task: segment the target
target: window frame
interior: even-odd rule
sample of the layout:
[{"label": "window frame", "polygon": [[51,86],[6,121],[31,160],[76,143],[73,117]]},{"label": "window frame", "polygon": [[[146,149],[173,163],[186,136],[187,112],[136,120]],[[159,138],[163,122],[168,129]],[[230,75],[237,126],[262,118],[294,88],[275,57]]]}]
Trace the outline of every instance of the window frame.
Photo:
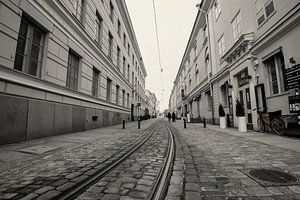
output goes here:
[{"label": "window frame", "polygon": [[107,78],[106,91],[106,101],[111,102],[112,87],[112,80],[111,79],[107,77],[106,80]]},{"label": "window frame", "polygon": [[[31,21],[31,20],[24,16],[22,16],[21,22],[18,34],[17,44],[17,47],[14,60],[14,69],[22,72],[32,76],[40,78],[41,77],[42,67],[44,59],[46,36],[47,33],[37,24]],[[35,61],[33,60],[36,59],[37,67],[36,65],[35,73],[30,73],[30,71],[31,61]],[[20,70],[16,65],[18,55],[22,57],[22,61],[21,68]],[[37,32],[40,34],[39,43],[34,42],[35,34]],[[23,25],[21,24],[26,25],[25,35],[22,36],[20,33],[22,26]],[[34,58],[33,53],[34,47],[38,47],[38,56]],[[23,48],[21,53],[17,51],[21,49],[18,46],[20,43],[22,46],[21,40],[23,40]]]},{"label": "window frame", "polygon": [[[67,74],[66,83],[66,87],[72,90],[78,91],[76,90],[78,90],[80,75],[79,71],[80,71],[81,58],[76,52],[71,49],[69,49],[68,62]],[[74,57],[72,58],[76,58],[78,62],[77,63],[77,67],[76,65],[75,72],[69,71],[75,66],[71,66],[70,60],[73,55]],[[71,78],[72,73],[74,74],[75,74],[73,78],[75,79],[73,84],[72,86],[71,80],[72,76]],[[77,76],[76,73],[73,73],[76,72],[77,72]],[[74,78],[78,77],[77,78],[77,79]]]},{"label": "window frame", "polygon": [[[256,18],[256,21],[258,28],[262,26],[268,19],[272,17],[272,15],[276,12],[276,8],[275,1],[273,0],[267,0],[266,4],[264,1],[265,0],[255,0],[253,1]],[[273,4],[273,6],[274,10],[267,16],[266,10],[266,6],[267,8],[272,2]],[[258,12],[257,9],[256,2],[259,1],[261,2],[262,7]],[[264,19],[260,22],[259,21],[260,17],[262,17],[263,15]],[[258,13],[262,12],[262,14],[260,14]]]},{"label": "window frame", "polygon": [[103,19],[99,12],[97,10],[96,13],[96,21],[95,19],[96,27],[96,35],[95,33],[97,43],[101,46],[102,45],[103,31]]},{"label": "window frame", "polygon": [[[225,47],[224,34],[222,34],[217,43],[218,43],[218,50],[220,58],[225,54]],[[220,45],[221,43],[221,47]]]},{"label": "window frame", "polygon": [[[243,32],[242,21],[241,11],[239,10],[231,22],[233,34],[233,39],[234,43],[239,39]],[[239,23],[238,20],[238,19],[240,19]]]},{"label": "window frame", "polygon": [[97,68],[93,67],[93,75],[92,79],[93,77],[92,84],[92,96],[97,97],[98,97],[99,93],[99,90],[100,86],[99,88],[100,83],[99,85],[100,79],[100,72]]}]

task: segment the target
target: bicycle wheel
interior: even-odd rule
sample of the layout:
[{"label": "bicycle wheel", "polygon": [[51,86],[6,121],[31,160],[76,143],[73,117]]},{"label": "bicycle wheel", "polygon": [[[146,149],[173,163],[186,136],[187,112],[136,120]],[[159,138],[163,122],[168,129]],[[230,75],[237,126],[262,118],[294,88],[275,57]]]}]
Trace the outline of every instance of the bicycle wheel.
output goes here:
[{"label": "bicycle wheel", "polygon": [[265,133],[265,125],[262,119],[261,118],[260,116],[257,120],[257,123],[259,131],[263,133],[264,131]]},{"label": "bicycle wheel", "polygon": [[275,118],[271,120],[271,122],[272,128],[275,133],[279,135],[283,135],[285,132],[285,125],[283,121],[279,118],[275,117]]}]

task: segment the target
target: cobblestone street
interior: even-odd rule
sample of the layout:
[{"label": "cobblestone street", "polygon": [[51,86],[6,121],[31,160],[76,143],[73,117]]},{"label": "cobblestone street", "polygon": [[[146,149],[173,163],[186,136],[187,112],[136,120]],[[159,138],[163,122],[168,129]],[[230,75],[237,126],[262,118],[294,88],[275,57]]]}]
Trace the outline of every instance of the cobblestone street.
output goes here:
[{"label": "cobblestone street", "polygon": [[[235,129],[230,129],[222,130],[215,126],[208,126],[208,128],[203,128],[203,124],[188,124],[186,129],[184,129],[182,120],[171,124],[179,130],[179,137],[182,144],[182,151],[185,167],[185,176],[183,192],[185,195],[185,199],[200,199],[201,195],[205,199],[300,199],[300,184],[296,185],[284,186],[276,186],[264,187],[246,175],[247,170],[252,169],[264,168],[269,169],[277,169],[291,173],[299,178],[300,172],[300,140],[296,138],[281,137],[273,134],[264,134],[256,132],[240,133]],[[183,194],[168,192],[169,199],[180,199]]]},{"label": "cobblestone street", "polygon": [[[291,137],[282,137],[269,133],[264,134],[256,132],[240,133],[235,129],[226,129],[222,130],[217,126],[209,125],[205,129],[202,124],[187,124],[187,129],[183,129],[183,121],[167,122],[172,125],[171,129],[175,135],[176,149],[175,159],[165,200],[227,199],[231,200],[240,199],[300,199],[300,183],[286,184],[271,184],[263,186],[264,182],[250,178],[249,173],[250,169],[273,169],[287,172],[299,178],[300,174],[300,139]],[[1,169],[0,178],[0,199],[52,199],[95,173],[101,167],[117,158],[119,153],[131,146],[142,136],[147,127],[151,126],[155,120],[142,121],[142,129],[137,129],[137,123],[128,123],[125,130],[119,125],[88,131],[8,145],[1,145],[0,150],[0,165]],[[132,156],[90,187],[76,199],[84,200],[89,199],[114,199],[118,200],[137,199],[148,199],[165,156],[165,152],[168,142],[165,131],[154,133],[146,143]]]}]

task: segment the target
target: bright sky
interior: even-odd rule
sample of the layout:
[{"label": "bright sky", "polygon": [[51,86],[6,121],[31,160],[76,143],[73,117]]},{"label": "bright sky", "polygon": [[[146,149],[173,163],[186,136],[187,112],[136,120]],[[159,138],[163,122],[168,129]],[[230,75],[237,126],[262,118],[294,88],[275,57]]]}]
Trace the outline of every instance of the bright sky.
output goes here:
[{"label": "bright sky", "polygon": [[146,69],[148,75],[146,79],[146,88],[155,93],[156,97],[160,102],[160,112],[168,108],[169,99],[175,78],[183,56],[196,16],[197,12],[195,5],[201,1],[199,0],[155,0],[158,27],[159,41],[161,56],[161,62],[163,70],[162,81],[161,80],[159,61],[156,38],[155,27],[154,14],[152,0],[126,0],[126,2],[131,18],[135,32],[143,58]]}]

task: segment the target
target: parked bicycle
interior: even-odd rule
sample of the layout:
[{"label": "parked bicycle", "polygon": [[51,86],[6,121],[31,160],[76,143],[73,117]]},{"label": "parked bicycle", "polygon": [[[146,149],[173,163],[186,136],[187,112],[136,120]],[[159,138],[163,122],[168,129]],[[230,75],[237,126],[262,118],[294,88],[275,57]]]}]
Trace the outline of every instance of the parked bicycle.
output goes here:
[{"label": "parked bicycle", "polygon": [[284,121],[281,118],[281,111],[271,112],[273,113],[268,113],[262,108],[258,108],[258,109],[254,109],[254,111],[257,110],[257,112],[259,116],[257,120],[258,127],[260,131],[261,132],[265,132],[267,126],[268,127],[274,132],[279,135],[283,135],[284,134],[286,130]]}]

